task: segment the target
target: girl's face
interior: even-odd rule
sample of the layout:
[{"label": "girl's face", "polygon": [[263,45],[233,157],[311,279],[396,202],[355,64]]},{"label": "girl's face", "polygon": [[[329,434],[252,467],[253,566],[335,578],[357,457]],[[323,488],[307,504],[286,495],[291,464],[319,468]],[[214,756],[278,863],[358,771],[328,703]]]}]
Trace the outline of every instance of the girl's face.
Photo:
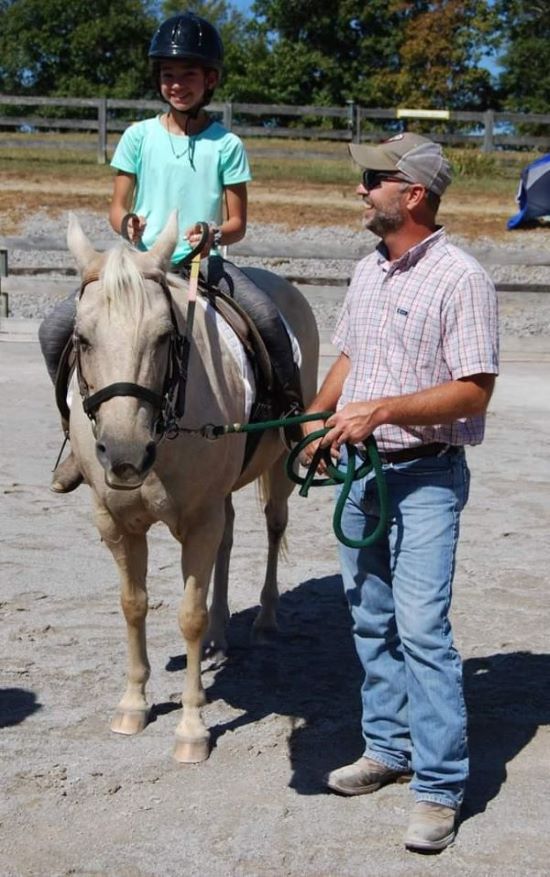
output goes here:
[{"label": "girl's face", "polygon": [[160,90],[163,97],[174,109],[184,112],[194,106],[202,97],[205,91],[216,86],[219,75],[213,70],[207,70],[200,66],[189,62],[178,60],[162,60],[160,67]]}]

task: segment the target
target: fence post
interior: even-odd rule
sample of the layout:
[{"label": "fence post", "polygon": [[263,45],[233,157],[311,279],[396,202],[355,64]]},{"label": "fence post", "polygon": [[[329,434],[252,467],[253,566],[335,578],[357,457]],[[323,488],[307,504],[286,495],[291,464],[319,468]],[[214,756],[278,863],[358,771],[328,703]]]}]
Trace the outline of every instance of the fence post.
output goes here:
[{"label": "fence post", "polygon": [[362,139],[362,131],[363,113],[363,109],[360,105],[356,105],[356,121],[354,142],[355,142],[360,144]]},{"label": "fence post", "polygon": [[97,157],[97,164],[105,164],[107,160],[107,102],[106,98],[100,98],[97,103],[98,121],[98,134]]},{"label": "fence post", "polygon": [[1,278],[8,276],[8,250],[0,247],[0,318],[7,318],[9,314],[8,293],[1,290]]},{"label": "fence post", "polygon": [[233,115],[232,102],[227,101],[224,103],[223,114],[223,125],[227,130],[231,131],[232,127],[232,121]]},{"label": "fence post", "polygon": [[350,140],[353,141],[354,140],[355,116],[355,103],[353,99],[347,99],[346,102],[347,119],[346,120],[347,127],[350,135]]},{"label": "fence post", "polygon": [[490,152],[494,150],[494,110],[486,110],[483,115],[484,127],[484,137],[481,152]]}]

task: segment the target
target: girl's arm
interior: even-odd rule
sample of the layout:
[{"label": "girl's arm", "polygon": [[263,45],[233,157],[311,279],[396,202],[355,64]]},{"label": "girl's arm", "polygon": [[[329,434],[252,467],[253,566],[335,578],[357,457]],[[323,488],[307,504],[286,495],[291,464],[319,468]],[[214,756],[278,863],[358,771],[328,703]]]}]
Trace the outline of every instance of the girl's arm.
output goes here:
[{"label": "girl's arm", "polygon": [[[122,221],[125,215],[131,212],[134,196],[136,181],[135,175],[118,170],[114,179],[113,191],[109,213],[110,223],[114,231],[120,234]],[[145,218],[141,216],[129,222],[127,231],[130,239],[134,244],[139,242],[146,224]]]},{"label": "girl's arm", "polygon": [[221,245],[227,245],[237,243],[245,236],[247,224],[247,183],[241,183],[225,187],[226,213],[226,218],[220,227],[222,232],[222,236]]}]

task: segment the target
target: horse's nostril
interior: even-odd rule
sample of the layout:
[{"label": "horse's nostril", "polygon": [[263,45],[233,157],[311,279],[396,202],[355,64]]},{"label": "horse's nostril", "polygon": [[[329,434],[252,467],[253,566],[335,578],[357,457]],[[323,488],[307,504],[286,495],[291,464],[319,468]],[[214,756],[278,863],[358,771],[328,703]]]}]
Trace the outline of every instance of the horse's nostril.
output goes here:
[{"label": "horse's nostril", "polygon": [[153,464],[155,460],[156,456],[156,444],[153,440],[146,445],[144,459],[143,463],[144,465],[144,469],[150,468]]}]

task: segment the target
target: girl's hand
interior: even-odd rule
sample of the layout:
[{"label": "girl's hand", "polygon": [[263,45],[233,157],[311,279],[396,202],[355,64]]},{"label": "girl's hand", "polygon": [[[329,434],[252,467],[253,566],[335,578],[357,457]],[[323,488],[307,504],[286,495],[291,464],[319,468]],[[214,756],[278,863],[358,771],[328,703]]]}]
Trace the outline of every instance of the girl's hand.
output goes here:
[{"label": "girl's hand", "polygon": [[[202,238],[202,228],[200,224],[197,224],[186,230],[184,236],[193,249],[199,244]],[[201,256],[205,258],[209,255],[211,250],[214,245],[214,238],[215,228],[210,225],[208,237],[201,251]]]},{"label": "girl's hand", "polygon": [[132,244],[137,245],[141,241],[146,225],[146,217],[133,215],[128,219],[127,228],[127,232],[128,238]]}]

